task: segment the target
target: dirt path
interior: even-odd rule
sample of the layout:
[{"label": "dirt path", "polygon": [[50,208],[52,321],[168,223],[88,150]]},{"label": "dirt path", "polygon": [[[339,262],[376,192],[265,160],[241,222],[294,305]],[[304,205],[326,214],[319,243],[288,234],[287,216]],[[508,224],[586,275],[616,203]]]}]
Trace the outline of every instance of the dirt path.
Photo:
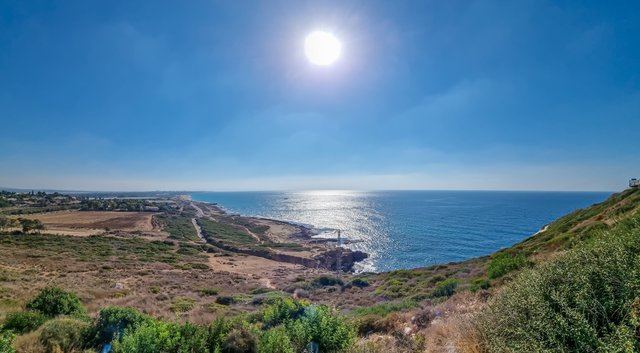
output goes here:
[{"label": "dirt path", "polygon": [[203,210],[192,202],[190,204],[196,211],[196,217],[200,218],[205,216],[205,214]]},{"label": "dirt path", "polygon": [[247,227],[239,225],[242,229],[243,229],[258,242],[262,244],[263,242],[258,235],[257,235],[247,228]]},{"label": "dirt path", "polygon": [[191,220],[194,227],[196,231],[199,238],[204,242],[206,242],[206,240],[202,232],[202,230],[200,226],[195,218],[192,218]]}]

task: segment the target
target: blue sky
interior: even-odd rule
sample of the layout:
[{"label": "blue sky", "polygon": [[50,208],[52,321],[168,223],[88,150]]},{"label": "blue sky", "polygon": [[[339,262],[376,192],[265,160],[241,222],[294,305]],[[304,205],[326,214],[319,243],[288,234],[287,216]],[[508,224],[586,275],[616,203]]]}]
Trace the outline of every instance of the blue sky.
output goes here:
[{"label": "blue sky", "polygon": [[[640,173],[640,2],[566,1],[157,1],[6,1],[0,2],[0,186],[10,187],[100,190],[246,190],[334,188],[345,189],[509,189],[532,190],[622,190],[628,179]],[[342,57],[330,67],[313,66],[304,56],[303,44],[306,34],[319,29],[333,32],[343,43]]]}]

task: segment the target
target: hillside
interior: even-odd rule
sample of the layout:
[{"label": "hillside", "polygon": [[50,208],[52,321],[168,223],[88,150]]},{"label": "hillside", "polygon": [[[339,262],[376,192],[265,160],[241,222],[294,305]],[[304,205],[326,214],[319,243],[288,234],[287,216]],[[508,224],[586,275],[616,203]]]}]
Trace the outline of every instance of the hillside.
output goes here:
[{"label": "hillside", "polygon": [[[185,351],[187,345],[197,345],[187,332],[195,332],[211,344],[187,349],[193,352],[300,352],[306,341],[323,341],[324,351],[357,352],[398,352],[557,351],[556,347],[574,347],[581,340],[571,335],[574,320],[581,320],[582,336],[589,340],[579,351],[601,346],[613,347],[617,337],[634,351],[637,345],[633,335],[635,298],[640,296],[640,283],[633,282],[640,272],[640,250],[632,244],[640,243],[640,189],[629,189],[593,206],[573,212],[545,226],[541,231],[517,244],[485,257],[423,268],[374,274],[344,274],[338,279],[334,272],[270,259],[234,251],[268,246],[271,251],[299,256],[310,250],[293,238],[286,225],[247,218],[226,218],[223,224],[216,209],[204,210],[208,218],[198,220],[206,236],[214,236],[215,241],[205,244],[194,227],[199,207],[188,203],[168,203],[171,213],[154,214],[149,230],[127,231],[135,221],[110,221],[109,226],[123,223],[123,229],[113,229],[89,236],[22,234],[15,230],[0,236],[0,317],[4,325],[4,341],[12,341],[19,352],[45,352],[57,347],[65,351],[98,350],[106,338],[95,339],[107,319],[124,334],[124,341],[113,346],[117,352],[140,351],[140,345],[159,334],[175,337],[156,351]],[[73,294],[56,294],[62,298],[77,298],[78,311],[41,315],[32,303],[44,287],[59,287]],[[596,315],[585,315],[583,308],[598,304],[606,303],[610,307]],[[526,320],[530,305],[540,308],[535,326]],[[566,328],[556,335],[546,335],[543,327],[556,327],[561,321]],[[592,288],[577,302],[569,299],[582,288]],[[101,313],[101,308],[114,306],[131,308]],[[533,332],[545,342],[538,346],[527,332]],[[599,322],[615,322],[615,328],[603,328]],[[554,297],[539,296],[548,291],[558,294]],[[123,328],[139,321],[142,326],[133,325],[126,333]],[[514,321],[501,321],[514,312]],[[54,217],[44,213],[39,219],[48,220]],[[65,348],[59,345],[70,340],[74,343]],[[590,279],[589,273],[599,273],[597,278]],[[74,218],[76,228],[83,225]]]},{"label": "hillside", "polygon": [[537,263],[542,262],[616,227],[620,222],[637,217],[640,209],[640,189],[634,188],[610,196],[607,200],[583,209],[579,209],[545,226],[537,233],[519,243],[490,255],[459,262],[440,264],[425,268],[393,271],[369,276],[372,291],[389,299],[413,297],[417,298],[433,296],[433,291],[446,279],[456,279],[457,291],[483,289],[500,284],[504,276],[524,267],[529,267]]}]

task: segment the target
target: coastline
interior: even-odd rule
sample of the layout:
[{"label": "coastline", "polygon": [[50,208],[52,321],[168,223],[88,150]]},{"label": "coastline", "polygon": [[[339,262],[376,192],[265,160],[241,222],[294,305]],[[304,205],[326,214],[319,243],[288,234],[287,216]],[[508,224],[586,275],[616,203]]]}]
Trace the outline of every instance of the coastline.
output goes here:
[{"label": "coastline", "polygon": [[[308,268],[321,268],[332,271],[354,272],[354,265],[368,258],[368,253],[344,247],[337,247],[334,240],[322,238],[314,238],[315,233],[312,227],[292,222],[264,217],[247,216],[230,212],[218,203],[203,201],[195,201],[190,198],[185,204],[191,206],[196,212],[193,221],[197,231],[202,233],[204,241],[216,247],[229,252],[264,258],[270,260],[286,263],[301,265]],[[251,237],[254,244],[238,243],[220,237],[214,231],[208,232],[207,223],[212,221],[217,225],[229,226]]]}]

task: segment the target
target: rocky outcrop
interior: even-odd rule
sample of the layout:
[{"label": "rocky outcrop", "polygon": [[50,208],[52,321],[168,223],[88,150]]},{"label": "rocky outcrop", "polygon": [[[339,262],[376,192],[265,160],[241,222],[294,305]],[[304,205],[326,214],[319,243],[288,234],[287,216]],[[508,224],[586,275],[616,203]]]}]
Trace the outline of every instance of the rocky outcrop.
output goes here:
[{"label": "rocky outcrop", "polygon": [[352,270],[356,262],[362,261],[368,257],[366,253],[343,248],[337,249],[332,249],[315,256],[311,258],[276,252],[266,249],[244,248],[232,246],[209,238],[207,240],[210,244],[227,251],[261,257],[276,261],[300,265],[311,268],[322,268],[334,271],[338,270],[338,266],[343,271],[348,272]]},{"label": "rocky outcrop", "polygon": [[355,251],[348,249],[340,248],[336,248],[323,253],[313,258],[320,263],[320,267],[335,271],[339,269],[343,271],[351,271],[356,262],[365,260],[369,255],[361,251]]}]

